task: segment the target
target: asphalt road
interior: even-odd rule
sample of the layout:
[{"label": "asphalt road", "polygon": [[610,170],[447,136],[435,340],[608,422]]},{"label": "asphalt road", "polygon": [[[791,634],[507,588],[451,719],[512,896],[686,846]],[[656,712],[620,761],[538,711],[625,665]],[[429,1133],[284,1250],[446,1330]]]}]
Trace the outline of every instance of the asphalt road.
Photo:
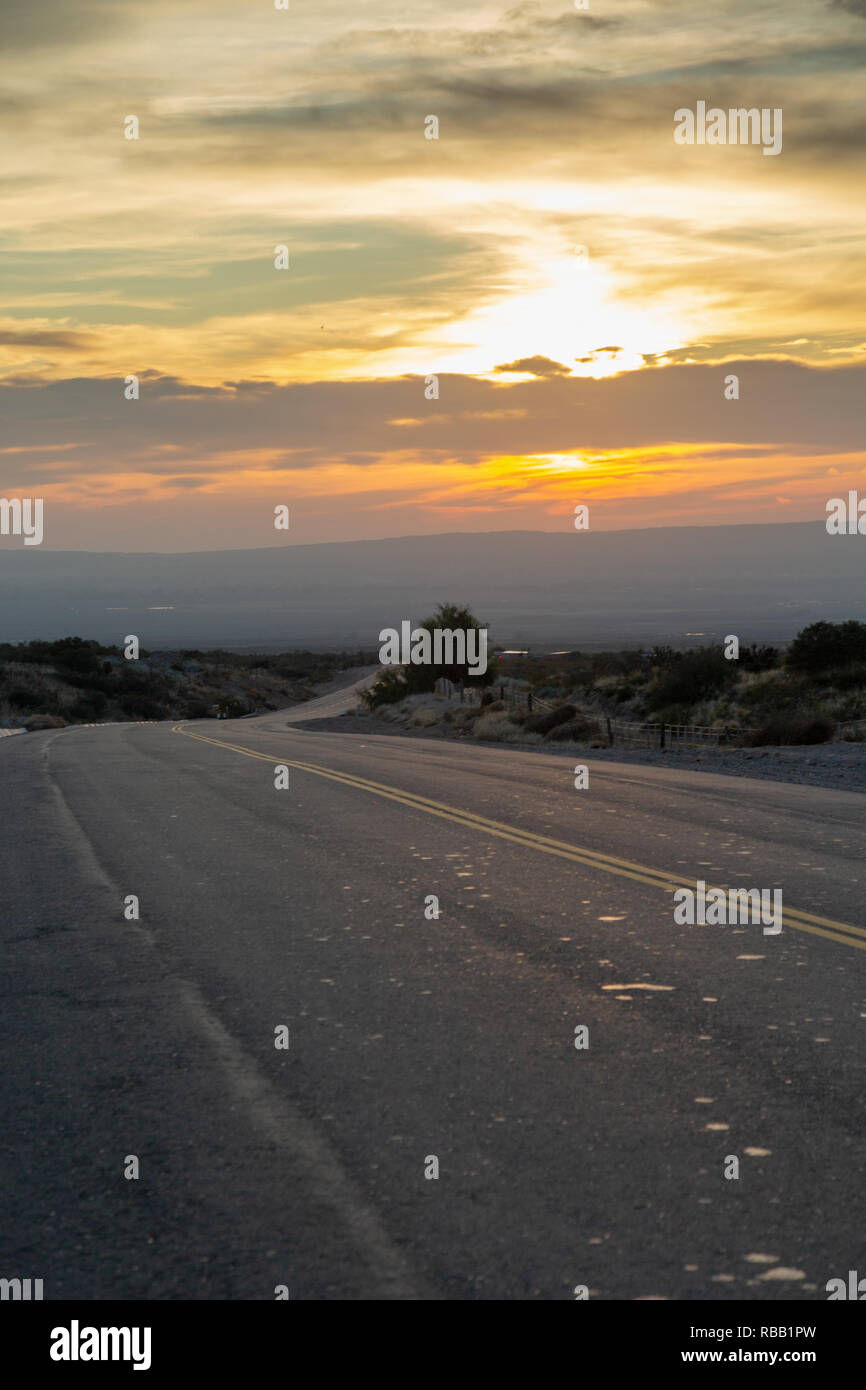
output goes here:
[{"label": "asphalt road", "polygon": [[[45,1298],[273,1299],[280,1284],[296,1299],[571,1299],[580,1284],[596,1299],[826,1299],[825,1282],[866,1266],[862,1220],[866,955],[863,904],[866,799],[852,793],[590,761],[590,787],[576,791],[569,759],[422,739],[306,731],[292,721],[344,708],[339,693],[297,712],[236,721],[73,728],[2,741],[0,763],[8,807],[3,832],[0,1184],[3,1194],[0,1276],[43,1278]],[[675,926],[671,886],[697,880],[783,890],[787,920],[778,937],[757,926]],[[140,920],[125,920],[124,899],[140,898]],[[288,766],[289,788],[275,788],[276,765]],[[289,1028],[289,1050],[274,1047],[277,1028]],[[439,897],[439,918],[424,917],[428,896]],[[574,1047],[578,1026],[588,1027],[588,1048]]]}]

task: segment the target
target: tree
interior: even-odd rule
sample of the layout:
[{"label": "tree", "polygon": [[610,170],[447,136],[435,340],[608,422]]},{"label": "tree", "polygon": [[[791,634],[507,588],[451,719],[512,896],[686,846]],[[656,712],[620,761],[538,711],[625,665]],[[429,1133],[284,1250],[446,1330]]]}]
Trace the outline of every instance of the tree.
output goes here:
[{"label": "tree", "polygon": [[[486,672],[475,674],[477,668],[466,661],[459,663],[447,663],[412,664],[405,668],[404,675],[408,693],[414,693],[432,690],[439,679],[444,678],[459,686],[467,682],[482,687],[489,685],[493,679],[493,666],[488,658]],[[453,603],[440,603],[433,615],[421,622],[418,626],[432,633],[437,629],[455,632],[483,631],[483,624],[476,619],[469,609]],[[481,654],[480,640],[475,652]]]},{"label": "tree", "polygon": [[811,674],[821,673],[858,662],[866,662],[866,624],[853,620],[840,623],[819,621],[809,625],[798,633],[787,652],[786,663],[790,670]]},{"label": "tree", "polygon": [[[366,693],[365,700],[371,709],[379,704],[396,702],[410,694],[432,691],[440,678],[445,678],[459,685],[466,683],[482,688],[488,686],[495,677],[495,664],[488,656],[486,671],[474,675],[478,668],[467,661],[454,663],[434,662],[419,664],[411,663],[403,668],[385,667],[374,686]],[[452,603],[440,603],[435,612],[417,626],[431,633],[438,629],[456,632],[483,631],[483,625],[468,608]],[[479,637],[475,655],[480,656],[482,652]]]}]

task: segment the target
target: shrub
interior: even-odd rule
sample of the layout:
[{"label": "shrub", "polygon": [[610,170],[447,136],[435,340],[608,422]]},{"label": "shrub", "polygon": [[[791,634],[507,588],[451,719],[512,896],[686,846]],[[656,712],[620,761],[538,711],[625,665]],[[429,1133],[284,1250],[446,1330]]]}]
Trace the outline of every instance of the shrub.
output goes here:
[{"label": "shrub", "polygon": [[809,625],[799,632],[787,651],[786,663],[789,668],[811,674],[820,673],[857,662],[866,662],[866,624],[853,620],[840,623],[821,621]]},{"label": "shrub", "polygon": [[103,718],[107,705],[107,701],[104,695],[96,691],[86,696],[79,697],[70,707],[68,711],[70,718],[84,722],[94,721]]},{"label": "shrub", "polygon": [[777,668],[780,664],[780,650],[772,646],[754,644],[749,646],[741,647],[738,658],[740,670],[752,672],[761,672]]},{"label": "shrub", "polygon": [[639,661],[633,652],[601,652],[593,655],[590,659],[589,665],[593,681],[608,676],[621,676],[629,674],[639,665]]},{"label": "shrub", "polygon": [[68,638],[52,644],[52,656],[57,666],[64,670],[74,672],[79,675],[92,675],[101,669],[100,649],[97,643],[77,638]]},{"label": "shrub", "polygon": [[540,745],[544,741],[541,735],[536,733],[528,733],[523,729],[517,727],[511,723],[507,723],[502,727],[499,737],[502,742],[511,743],[518,743],[522,745]]},{"label": "shrub", "polygon": [[[222,712],[229,718],[238,718],[253,712],[248,702],[239,698],[230,698],[220,702]],[[142,715],[143,718],[162,718],[162,712],[154,702],[150,702],[156,713]]]},{"label": "shrub", "polygon": [[439,723],[439,712],[434,708],[430,706],[421,706],[412,711],[409,721],[410,727],[431,727]]},{"label": "shrub", "polygon": [[471,706],[459,706],[453,712],[453,721],[456,727],[461,728],[465,728],[479,717],[479,711]]},{"label": "shrub", "polygon": [[16,686],[11,688],[5,698],[11,706],[25,711],[38,709],[42,701],[41,697],[27,686]]},{"label": "shrub", "polygon": [[670,665],[660,671],[648,689],[646,697],[650,708],[679,704],[690,706],[711,695],[716,694],[728,683],[737,678],[737,662],[726,660],[722,647],[708,647],[683,653]]},{"label": "shrub", "polygon": [[808,690],[808,683],[801,677],[794,677],[780,673],[772,673],[758,678],[738,691],[738,701],[745,710],[760,718],[763,714],[769,718],[794,710],[800,705]]},{"label": "shrub", "polygon": [[599,730],[597,722],[582,718],[577,718],[557,725],[548,735],[549,741],[583,741],[599,735]]},{"label": "shrub", "polygon": [[827,677],[827,683],[840,692],[866,688],[866,666],[862,663],[854,663],[847,667],[828,672]]},{"label": "shrub", "polygon": [[752,746],[763,746],[770,745],[793,746],[823,743],[832,740],[835,730],[834,722],[822,716],[803,714],[786,716],[781,715],[771,719],[752,735],[750,742]]},{"label": "shrub", "polygon": [[164,713],[162,706],[152,699],[143,695],[132,695],[121,698],[118,702],[123,713],[128,719],[134,720],[162,719]]},{"label": "shrub", "polygon": [[407,696],[407,686],[403,678],[402,672],[399,668],[389,667],[382,671],[374,685],[363,693],[361,698],[371,711],[381,705],[397,703]]},{"label": "shrub", "polygon": [[37,731],[60,728],[63,728],[67,726],[66,720],[58,716],[47,714],[37,714],[29,717],[25,725],[27,731]]},{"label": "shrub", "polygon": [[546,735],[559,725],[573,719],[576,713],[575,707],[569,704],[565,704],[551,711],[528,717],[525,722],[526,731]]},{"label": "shrub", "polygon": [[514,727],[506,714],[500,711],[492,713],[486,712],[475,721],[473,732],[475,737],[484,740],[495,741],[501,739],[510,731],[514,731]]},{"label": "shrub", "polygon": [[679,704],[651,710],[649,722],[674,725],[679,724],[687,724],[691,722],[691,706]]}]

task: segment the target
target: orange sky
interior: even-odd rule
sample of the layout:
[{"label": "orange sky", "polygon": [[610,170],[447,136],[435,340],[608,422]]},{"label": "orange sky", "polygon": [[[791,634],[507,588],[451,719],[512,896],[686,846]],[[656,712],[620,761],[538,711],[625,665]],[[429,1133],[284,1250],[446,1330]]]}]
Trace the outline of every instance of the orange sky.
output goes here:
[{"label": "orange sky", "polygon": [[[866,52],[866,19],[858,0],[754,4],[735,0],[717,17],[686,0],[627,0],[578,12],[564,0],[476,5],[292,0],[291,10],[219,0],[30,7],[15,0],[8,41],[15,57],[4,113],[7,157],[2,219],[6,290],[0,322],[0,489],[46,499],[46,545],[58,549],[200,549],[454,530],[569,527],[575,503],[587,501],[600,528],[821,517],[834,487],[864,486],[864,209],[858,78]],[[769,160],[754,146],[684,147],[673,142],[674,110],[707,104],[784,110],[783,152]],[[276,536],[269,518],[279,502],[291,506],[292,530]],[[725,377],[739,375],[740,400],[724,400]],[[140,399],[124,400],[125,379],[140,377]],[[138,140],[123,138],[130,114],[138,118]],[[278,246],[288,247],[288,269],[274,267]],[[439,139],[424,138],[435,114]]]}]

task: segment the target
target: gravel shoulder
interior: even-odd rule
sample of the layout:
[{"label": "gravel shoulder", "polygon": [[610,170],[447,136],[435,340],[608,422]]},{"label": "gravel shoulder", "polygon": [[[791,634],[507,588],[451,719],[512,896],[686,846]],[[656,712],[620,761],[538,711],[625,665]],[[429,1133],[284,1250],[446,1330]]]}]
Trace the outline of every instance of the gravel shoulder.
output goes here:
[{"label": "gravel shoulder", "polygon": [[610,749],[591,748],[584,744],[533,745],[508,742],[502,744],[474,738],[440,726],[412,728],[378,719],[367,713],[340,717],[314,719],[293,723],[292,727],[318,732],[354,733],[408,738],[437,739],[491,747],[498,746],[568,758],[580,757],[590,763],[602,761],[663,767],[733,776],[739,776],[866,793],[866,743],[834,743],[793,747],[742,749],[694,749],[660,750],[616,748]]}]

